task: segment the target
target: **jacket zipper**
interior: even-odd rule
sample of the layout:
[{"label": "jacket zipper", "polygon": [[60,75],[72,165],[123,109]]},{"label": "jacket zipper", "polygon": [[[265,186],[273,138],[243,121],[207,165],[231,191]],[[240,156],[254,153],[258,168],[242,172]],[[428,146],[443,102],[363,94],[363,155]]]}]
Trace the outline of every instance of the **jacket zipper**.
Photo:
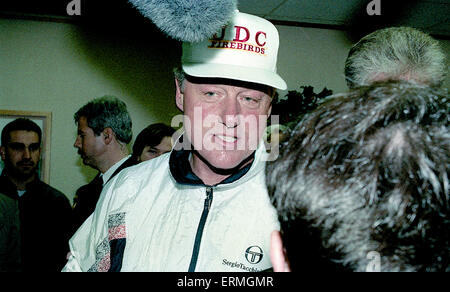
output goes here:
[{"label": "jacket zipper", "polygon": [[210,210],[213,198],[213,188],[211,187],[207,187],[206,190],[206,197],[204,202],[204,206],[203,210],[197,230],[196,236],[195,239],[194,247],[188,271],[190,272],[194,272],[195,270],[198,258],[201,241],[204,228],[209,211]]}]

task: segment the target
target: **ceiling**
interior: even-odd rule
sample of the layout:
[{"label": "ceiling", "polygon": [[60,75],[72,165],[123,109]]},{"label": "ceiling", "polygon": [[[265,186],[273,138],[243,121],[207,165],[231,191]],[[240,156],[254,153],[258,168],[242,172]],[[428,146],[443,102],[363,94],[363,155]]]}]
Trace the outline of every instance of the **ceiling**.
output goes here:
[{"label": "ceiling", "polygon": [[[343,29],[361,35],[382,27],[403,25],[415,27],[431,34],[445,38],[450,38],[450,0],[401,0],[391,1],[383,0],[312,0],[238,0],[238,7],[241,12],[245,12],[261,16],[272,21],[276,24]],[[101,21],[109,20],[117,26],[129,25],[131,18],[133,23],[138,18],[144,18],[124,0],[80,0],[83,18],[69,17],[66,12],[66,8],[70,0],[2,0],[0,6],[0,17],[38,18],[53,21],[91,20]],[[367,9],[368,3],[375,3],[374,8],[380,8],[380,15],[368,15]]]},{"label": "ceiling", "polygon": [[[387,26],[397,26],[401,25],[414,27],[435,35],[450,37],[450,0],[413,0],[405,1],[400,0],[393,1],[381,0],[375,1],[363,0],[253,0],[239,0],[239,7],[240,11],[255,14],[282,24],[286,24],[308,26],[326,26],[364,32]],[[367,11],[368,5],[371,11],[379,8],[380,15],[368,15]],[[377,6],[369,5],[369,3],[376,4]]]}]

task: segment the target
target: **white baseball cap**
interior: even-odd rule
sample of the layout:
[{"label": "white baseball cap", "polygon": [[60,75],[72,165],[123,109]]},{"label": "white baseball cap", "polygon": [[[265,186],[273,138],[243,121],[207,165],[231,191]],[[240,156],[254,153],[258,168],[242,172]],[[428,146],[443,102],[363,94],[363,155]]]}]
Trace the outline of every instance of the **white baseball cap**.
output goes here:
[{"label": "white baseball cap", "polygon": [[279,42],[279,38],[278,31],[272,23],[262,18],[252,15],[236,11],[232,19],[222,30],[218,32],[210,39],[204,41],[191,43],[187,42],[183,42],[182,67],[185,73],[195,77],[218,78],[224,78],[261,84],[284,90],[287,88],[286,82],[278,75],[276,67]]}]

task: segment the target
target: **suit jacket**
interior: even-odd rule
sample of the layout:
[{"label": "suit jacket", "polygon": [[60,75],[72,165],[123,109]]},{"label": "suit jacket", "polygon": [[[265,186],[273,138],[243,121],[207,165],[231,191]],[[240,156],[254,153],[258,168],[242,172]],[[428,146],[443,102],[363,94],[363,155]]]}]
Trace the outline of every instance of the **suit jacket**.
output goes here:
[{"label": "suit jacket", "polygon": [[[74,199],[73,214],[73,234],[94,211],[102,190],[103,188],[103,182],[99,172],[96,177],[89,183],[80,187],[76,192]],[[138,163],[136,159],[132,156],[121,164],[117,170],[113,174],[108,181],[110,180],[122,170],[126,168],[134,165]]]}]

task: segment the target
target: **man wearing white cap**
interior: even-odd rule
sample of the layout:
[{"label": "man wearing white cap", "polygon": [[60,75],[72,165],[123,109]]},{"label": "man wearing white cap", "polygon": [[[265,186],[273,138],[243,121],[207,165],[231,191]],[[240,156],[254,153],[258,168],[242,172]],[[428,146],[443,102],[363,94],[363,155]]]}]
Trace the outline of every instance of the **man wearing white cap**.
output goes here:
[{"label": "man wearing white cap", "polygon": [[271,23],[261,18],[237,12],[229,24],[212,38],[202,42],[183,44],[182,68],[176,71],[176,104],[184,113],[183,117],[184,133],[175,145],[172,152],[123,171],[103,190],[95,212],[88,219],[70,241],[71,255],[64,271],[261,271],[271,268],[269,253],[270,233],[279,227],[276,213],[269,200],[264,180],[264,169],[267,156],[262,138],[271,109],[271,103],[276,89],[286,89],[286,84],[276,72],[276,64],[279,41],[277,30]]}]

